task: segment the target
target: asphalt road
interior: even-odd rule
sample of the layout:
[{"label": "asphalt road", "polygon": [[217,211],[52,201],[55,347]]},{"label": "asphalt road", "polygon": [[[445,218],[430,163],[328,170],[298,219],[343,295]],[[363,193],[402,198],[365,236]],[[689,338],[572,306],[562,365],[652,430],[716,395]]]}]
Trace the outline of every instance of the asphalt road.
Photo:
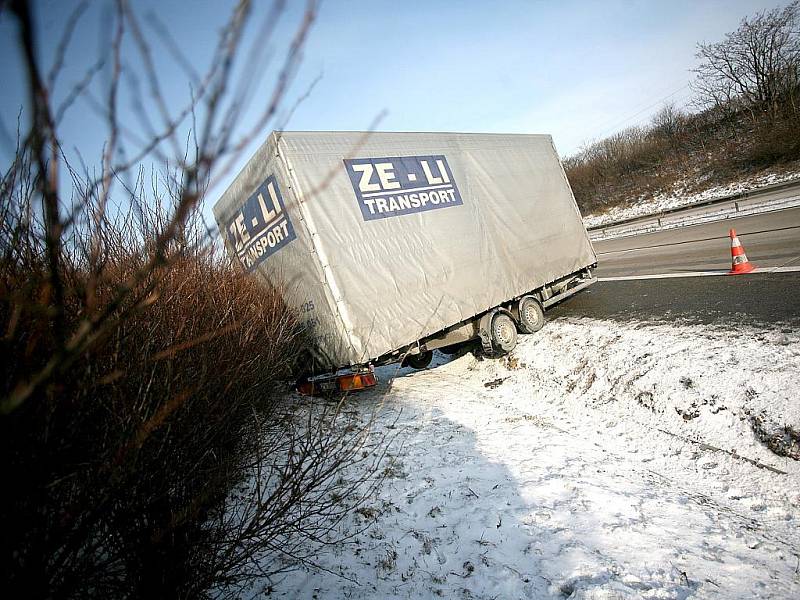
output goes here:
[{"label": "asphalt road", "polygon": [[730,242],[727,230],[735,228],[751,262],[762,268],[790,266],[800,266],[800,208],[789,209],[652,233],[594,242],[594,247],[598,257],[597,277],[608,277],[730,269]]},{"label": "asphalt road", "polygon": [[548,319],[564,316],[609,319],[620,321],[651,321],[712,324],[724,327],[773,325],[780,325],[796,330],[800,325],[800,272],[771,274],[759,273],[737,276],[720,276],[614,281],[601,281],[547,311]]},{"label": "asphalt road", "polygon": [[735,228],[750,260],[762,269],[748,275],[687,277],[601,281],[548,311],[549,319],[564,316],[581,316],[597,318],[715,324],[722,326],[754,325],[759,326],[766,324],[795,328],[800,327],[800,272],[766,273],[763,269],[774,267],[800,267],[800,208],[774,212],[647,234],[596,242],[594,246],[598,256],[597,276],[601,278],[714,271],[730,269],[729,227]]}]

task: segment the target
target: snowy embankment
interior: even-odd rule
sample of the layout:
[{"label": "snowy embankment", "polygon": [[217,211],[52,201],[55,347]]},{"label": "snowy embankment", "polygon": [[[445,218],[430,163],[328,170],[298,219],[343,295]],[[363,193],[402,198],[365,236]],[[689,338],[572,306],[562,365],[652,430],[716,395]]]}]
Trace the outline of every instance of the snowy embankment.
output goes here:
[{"label": "snowy embankment", "polygon": [[793,331],[744,329],[720,331],[703,326],[627,324],[585,319],[557,319],[534,336],[523,336],[514,354],[501,360],[479,360],[469,354],[421,372],[384,368],[381,377],[392,380],[378,391],[350,399],[365,415],[377,411],[376,428],[398,428],[380,492],[344,525],[343,533],[371,526],[348,543],[328,548],[317,560],[326,571],[299,569],[273,585],[273,594],[311,598],[550,598],[800,597],[800,468],[797,437],[800,430],[800,334]]},{"label": "snowy embankment", "polygon": [[[661,193],[654,196],[642,196],[631,205],[614,207],[599,215],[587,215],[583,217],[584,225],[589,228],[634,218],[660,214],[664,211],[678,208],[687,207],[700,203],[728,197],[734,194],[756,190],[764,186],[785,182],[800,177],[800,172],[791,172],[780,174],[771,174],[734,182],[721,186],[715,186],[698,193],[687,193],[686,188],[686,182],[676,185],[670,193]],[[768,206],[761,206],[761,210],[769,210]]]}]

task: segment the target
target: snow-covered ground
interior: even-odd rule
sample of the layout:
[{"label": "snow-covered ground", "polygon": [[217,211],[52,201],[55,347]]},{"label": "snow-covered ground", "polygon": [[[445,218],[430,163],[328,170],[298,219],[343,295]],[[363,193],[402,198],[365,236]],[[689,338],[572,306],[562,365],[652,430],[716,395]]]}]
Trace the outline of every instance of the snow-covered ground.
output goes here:
[{"label": "snow-covered ground", "polygon": [[727,197],[734,194],[756,189],[771,184],[779,183],[800,177],[800,172],[790,172],[779,174],[771,174],[753,177],[724,185],[711,187],[700,193],[687,193],[688,182],[678,182],[670,193],[661,193],[655,196],[643,196],[631,205],[624,207],[614,207],[599,215],[587,215],[583,217],[584,224],[587,228],[632,218],[657,214],[665,210],[688,206],[707,201]]},{"label": "snow-covered ground", "polygon": [[377,412],[375,427],[397,431],[380,492],[344,526],[347,533],[372,524],[349,543],[330,547],[317,558],[324,571],[302,568],[273,583],[273,595],[308,598],[703,598],[800,598],[800,401],[800,334],[787,328],[718,331],[705,326],[627,323],[585,319],[556,319],[535,335],[522,337],[514,354],[499,360],[479,360],[469,354],[422,371],[382,369],[382,388],[349,399],[365,416]]}]

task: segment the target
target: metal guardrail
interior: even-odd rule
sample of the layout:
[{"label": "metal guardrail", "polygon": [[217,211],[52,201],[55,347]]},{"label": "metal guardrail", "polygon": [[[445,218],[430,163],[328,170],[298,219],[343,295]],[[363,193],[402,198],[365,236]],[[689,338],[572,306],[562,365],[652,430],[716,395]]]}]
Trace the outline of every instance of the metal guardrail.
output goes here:
[{"label": "metal guardrail", "polygon": [[678,212],[691,209],[704,207],[727,202],[746,199],[751,197],[800,186],[800,177],[775,184],[771,184],[725,196],[694,203],[661,210],[657,212],[604,223],[587,227],[587,231],[591,232],[614,227],[621,225],[633,224],[640,221],[644,221],[662,217]]}]

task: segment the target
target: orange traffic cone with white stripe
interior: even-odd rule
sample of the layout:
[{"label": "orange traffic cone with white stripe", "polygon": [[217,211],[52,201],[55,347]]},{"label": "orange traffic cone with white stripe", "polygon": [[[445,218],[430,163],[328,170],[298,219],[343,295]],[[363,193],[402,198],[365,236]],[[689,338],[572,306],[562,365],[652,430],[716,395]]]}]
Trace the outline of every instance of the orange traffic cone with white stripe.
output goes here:
[{"label": "orange traffic cone with white stripe", "polygon": [[753,264],[749,262],[744,249],[734,229],[730,229],[729,234],[731,241],[731,245],[732,265],[731,269],[728,273],[729,275],[742,274],[751,272],[756,268]]}]

